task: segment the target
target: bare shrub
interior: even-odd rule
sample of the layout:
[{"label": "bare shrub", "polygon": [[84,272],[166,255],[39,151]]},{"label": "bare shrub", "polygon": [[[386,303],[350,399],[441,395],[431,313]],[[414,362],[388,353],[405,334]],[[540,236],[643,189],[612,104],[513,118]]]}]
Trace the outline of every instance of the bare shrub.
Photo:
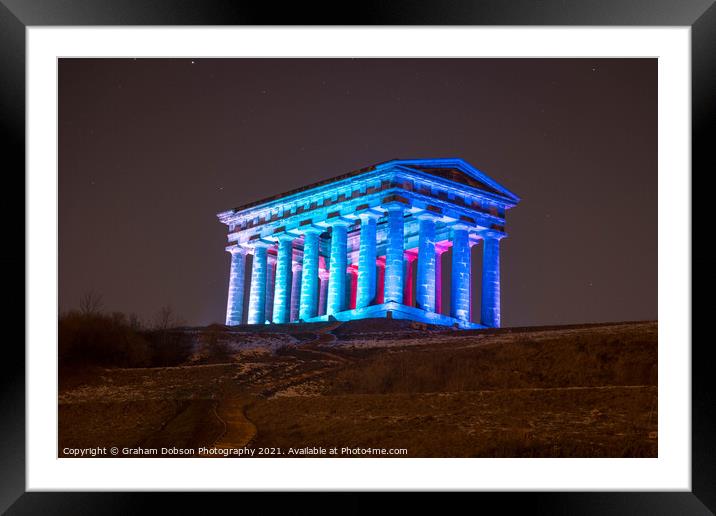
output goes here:
[{"label": "bare shrub", "polygon": [[208,363],[223,363],[230,362],[234,354],[230,346],[226,341],[221,339],[223,327],[216,325],[210,325],[203,331],[199,337],[199,342],[197,351],[197,355],[202,358],[200,360]]},{"label": "bare shrub", "polygon": [[59,321],[58,359],[61,366],[76,365],[94,365],[126,367],[142,367],[150,365],[152,352],[149,343],[144,337],[132,329],[125,315],[120,313],[104,314],[84,311],[73,311],[63,314]]},{"label": "bare shrub", "polygon": [[149,341],[152,352],[152,366],[157,367],[169,367],[183,364],[190,360],[195,342],[195,336],[189,333],[179,330],[169,330],[157,331],[151,330],[143,332],[142,335]]},{"label": "bare shrub", "polygon": [[184,324],[184,320],[176,314],[174,308],[170,305],[165,305],[158,310],[152,321],[150,329],[145,331],[144,335],[150,340],[154,356],[154,366],[168,366],[179,365],[189,359],[193,345],[190,338],[184,333],[175,329]]}]

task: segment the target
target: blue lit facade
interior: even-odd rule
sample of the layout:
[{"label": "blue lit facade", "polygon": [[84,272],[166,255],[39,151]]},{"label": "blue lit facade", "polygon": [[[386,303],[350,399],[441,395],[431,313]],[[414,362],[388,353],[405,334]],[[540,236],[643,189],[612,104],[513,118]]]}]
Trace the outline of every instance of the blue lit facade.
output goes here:
[{"label": "blue lit facade", "polygon": [[[226,319],[226,325],[325,321],[385,317],[469,328],[500,327],[500,240],[505,237],[505,213],[519,202],[518,197],[461,159],[416,159],[389,161],[220,213],[217,218],[228,227],[228,252],[232,253]],[[480,297],[480,321],[471,321],[471,246],[482,243],[482,289]],[[452,246],[452,259],[449,307],[442,307],[442,255]],[[248,306],[244,315],[244,290],[248,288]],[[246,271],[248,254],[252,254],[251,271]]]}]

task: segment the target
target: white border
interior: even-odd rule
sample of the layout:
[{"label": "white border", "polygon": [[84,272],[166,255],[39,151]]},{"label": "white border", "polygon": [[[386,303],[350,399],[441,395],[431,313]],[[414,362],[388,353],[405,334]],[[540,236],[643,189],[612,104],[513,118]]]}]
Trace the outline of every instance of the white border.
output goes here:
[{"label": "white border", "polygon": [[[503,28],[59,28],[30,27],[27,34],[27,185],[28,193],[27,216],[27,490],[133,490],[332,489],[589,490],[690,490],[690,345],[690,31],[689,27],[660,28],[555,28],[551,27]],[[122,57],[356,56],[475,57],[659,57],[659,233],[659,459],[302,459],[238,460],[168,459],[56,459],[56,381],[57,233],[47,228],[57,227],[57,123],[57,57]]]}]

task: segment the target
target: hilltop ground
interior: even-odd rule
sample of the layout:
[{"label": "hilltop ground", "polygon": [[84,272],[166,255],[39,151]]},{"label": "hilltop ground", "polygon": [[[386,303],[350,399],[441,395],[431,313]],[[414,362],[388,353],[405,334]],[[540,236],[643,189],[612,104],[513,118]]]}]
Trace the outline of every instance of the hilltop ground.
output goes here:
[{"label": "hilltop ground", "polygon": [[657,457],[657,322],[488,330],[457,331],[400,321],[370,320],[350,322],[254,327],[182,329],[192,343],[188,358],[176,367],[128,368],[99,368],[60,372],[59,411],[59,455],[65,448],[118,447],[124,457],[141,447],[144,453],[162,455],[161,447],[189,450],[206,447],[228,454],[243,447],[255,450],[277,447],[285,458],[291,448],[301,449],[298,456],[315,453],[315,449],[346,448],[406,449],[405,457]]}]

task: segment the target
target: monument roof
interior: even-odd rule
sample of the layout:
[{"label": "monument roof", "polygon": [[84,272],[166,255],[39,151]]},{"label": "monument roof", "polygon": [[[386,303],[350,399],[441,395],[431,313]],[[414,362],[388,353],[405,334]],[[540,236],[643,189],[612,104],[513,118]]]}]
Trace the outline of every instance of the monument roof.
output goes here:
[{"label": "monument roof", "polygon": [[262,199],[236,207],[229,212],[235,212],[261,205],[325,185],[384,169],[398,168],[405,171],[414,171],[431,175],[453,182],[462,184],[504,198],[508,204],[515,204],[520,201],[519,197],[462,159],[458,158],[444,158],[440,159],[395,159],[379,163],[313,183]]}]

